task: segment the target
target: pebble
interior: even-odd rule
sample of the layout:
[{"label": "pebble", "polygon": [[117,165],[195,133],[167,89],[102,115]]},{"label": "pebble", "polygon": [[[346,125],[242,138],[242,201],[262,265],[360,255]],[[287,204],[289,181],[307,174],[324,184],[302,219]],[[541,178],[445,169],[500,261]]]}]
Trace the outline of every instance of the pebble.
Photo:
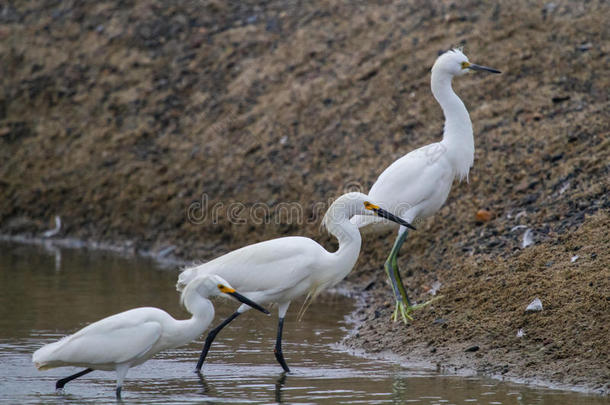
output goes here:
[{"label": "pebble", "polygon": [[535,312],[542,311],[543,309],[542,303],[540,299],[539,298],[535,298],[526,308],[525,311],[528,312]]},{"label": "pebble", "polygon": [[476,213],[476,219],[481,222],[487,222],[491,219],[492,215],[490,211],[483,209],[479,209]]},{"label": "pebble", "polygon": [[523,235],[522,244],[522,248],[525,248],[533,244],[534,242],[533,234],[532,230],[528,228]]},{"label": "pebble", "polygon": [[475,345],[470,347],[469,346],[466,350],[465,348],[465,352],[475,352],[479,350],[479,346],[477,345]]}]

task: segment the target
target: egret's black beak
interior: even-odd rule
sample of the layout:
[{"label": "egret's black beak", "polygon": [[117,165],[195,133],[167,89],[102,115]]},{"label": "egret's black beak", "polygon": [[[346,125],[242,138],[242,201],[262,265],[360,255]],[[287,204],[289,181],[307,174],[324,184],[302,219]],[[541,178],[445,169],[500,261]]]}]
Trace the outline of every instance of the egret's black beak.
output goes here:
[{"label": "egret's black beak", "polygon": [[400,218],[389,212],[381,208],[377,207],[372,209],[378,216],[382,217],[406,227],[415,230],[417,229],[414,226]]},{"label": "egret's black beak", "polygon": [[467,67],[469,69],[476,71],[484,71],[497,74],[501,73],[499,70],[492,68],[475,64],[469,63]]},{"label": "egret's black beak", "polygon": [[269,315],[270,313],[268,310],[256,303],[239,293],[233,289],[226,288],[225,293],[232,296],[233,297],[239,301],[245,304],[266,314]]}]

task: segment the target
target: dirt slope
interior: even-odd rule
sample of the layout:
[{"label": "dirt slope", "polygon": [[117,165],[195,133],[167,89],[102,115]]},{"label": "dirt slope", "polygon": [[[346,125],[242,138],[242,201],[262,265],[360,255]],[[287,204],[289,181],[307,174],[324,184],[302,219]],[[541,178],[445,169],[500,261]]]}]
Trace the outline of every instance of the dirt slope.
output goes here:
[{"label": "dirt slope", "polygon": [[[468,75],[455,81],[454,88],[469,108],[475,132],[476,156],[469,183],[456,184],[444,208],[409,237],[399,262],[414,297],[425,300],[429,287],[440,281],[443,299],[419,313],[411,326],[387,323],[391,296],[380,268],[394,235],[370,236],[350,281],[355,290],[367,288],[371,305],[361,314],[363,326],[349,344],[373,350],[389,348],[402,354],[414,353],[444,364],[469,365],[484,372],[526,377],[608,391],[609,280],[608,235],[610,159],[609,112],[609,5],[602,1],[508,2],[450,1],[360,2],[347,1],[183,2],[170,6],[161,1],[123,2],[114,0],[91,3],[37,1],[11,2],[0,11],[0,233],[39,236],[58,214],[64,223],[59,236],[121,242],[135,250],[170,251],[181,258],[206,259],[251,242],[291,233],[311,236],[331,247],[336,244],[319,231],[319,220],[329,201],[349,189],[367,190],[384,167],[411,149],[441,138],[442,113],[429,92],[429,70],[439,52],[461,44],[472,61],[502,69],[503,75]],[[526,315],[522,311],[536,295],[543,301],[544,312]],[[477,223],[475,212],[488,209],[492,220]],[[529,229],[535,244],[522,249],[523,235]],[[478,344],[479,351],[463,355],[463,348]],[[518,328],[524,329],[524,338],[515,338]]]}]

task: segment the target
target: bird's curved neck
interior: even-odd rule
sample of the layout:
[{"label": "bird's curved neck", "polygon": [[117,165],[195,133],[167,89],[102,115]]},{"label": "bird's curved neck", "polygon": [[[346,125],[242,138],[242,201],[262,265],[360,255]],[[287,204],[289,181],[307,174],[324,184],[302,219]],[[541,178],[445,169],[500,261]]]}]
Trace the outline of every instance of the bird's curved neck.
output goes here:
[{"label": "bird's curved neck", "polygon": [[192,315],[191,319],[180,321],[180,325],[181,333],[179,337],[180,342],[174,342],[174,344],[185,344],[190,342],[200,336],[207,328],[213,319],[215,314],[212,302],[208,299],[203,297],[194,290],[184,300],[185,307],[187,308]]},{"label": "bird's curved neck", "polygon": [[361,244],[361,236],[357,226],[351,223],[347,215],[341,212],[337,212],[333,217],[332,221],[326,224],[328,230],[332,235],[336,237],[339,243],[339,247],[337,251],[332,254],[337,264],[337,268],[342,270],[337,276],[339,280],[343,278],[350,272],[357,260],[360,252]]},{"label": "bird's curved neck", "polygon": [[467,177],[469,170],[472,165],[474,158],[474,142],[472,126],[469,114],[463,102],[454,92],[451,85],[451,76],[441,71],[432,71],[431,86],[433,95],[443,110],[445,121],[442,143],[447,147],[447,152],[449,160],[454,167],[455,175],[461,179]]}]

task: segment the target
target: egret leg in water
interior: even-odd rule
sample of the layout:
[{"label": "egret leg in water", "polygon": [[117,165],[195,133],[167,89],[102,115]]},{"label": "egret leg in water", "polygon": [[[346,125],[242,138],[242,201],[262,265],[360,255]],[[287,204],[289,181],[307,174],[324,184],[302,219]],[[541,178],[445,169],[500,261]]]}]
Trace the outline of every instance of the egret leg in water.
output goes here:
[{"label": "egret leg in water", "polygon": [[117,382],[116,395],[120,399],[122,385],[129,369],[145,362],[161,351],[183,345],[199,337],[211,322],[214,316],[214,309],[209,297],[224,294],[234,298],[243,304],[268,314],[267,310],[236,291],[222,277],[213,274],[196,276],[184,288],[181,295],[181,303],[192,316],[189,320],[176,320],[166,312],[158,308],[146,307],[136,308],[113,315],[93,323],[71,335],[44,346],[34,352],[32,360],[36,367],[41,370],[69,366],[88,367],[82,371],[57,381],[55,389],[61,389],[69,382],[97,369],[108,371],[115,369]]},{"label": "egret leg in water", "polygon": [[282,367],[285,372],[290,372],[289,368],[287,365],[283,355],[282,348],[282,336],[284,320],[284,316],[279,318],[278,326],[276,344],[274,349],[274,353],[277,361]]},{"label": "egret leg in water", "polygon": [[206,357],[212,344],[218,333],[238,316],[242,313],[238,311],[236,311],[215,328],[209,332],[205,342],[204,347],[202,350],[200,357],[196,366],[196,371],[200,372]]},{"label": "egret leg in water", "polygon": [[[236,288],[260,304],[273,303],[278,304],[278,333],[274,353],[277,360],[285,372],[289,372],[282,350],[282,334],[286,312],[292,300],[302,295],[307,295],[302,311],[306,309],[308,304],[324,289],[334,285],[347,276],[358,259],[362,240],[358,228],[350,222],[350,218],[356,215],[369,215],[387,219],[404,227],[412,227],[411,224],[371,202],[367,195],[355,191],[343,195],[336,200],[327,211],[323,219],[323,224],[339,243],[339,249],[332,253],[310,238],[293,236],[269,240],[246,246],[228,253],[204,264],[186,269],[180,274],[177,285],[178,291],[182,291],[194,277],[205,275],[216,274],[230,282],[234,282]],[[210,333],[198,362],[197,371],[201,368],[210,347],[217,333],[238,315],[234,314]],[[247,308],[243,305],[236,309],[238,313],[244,312]]]},{"label": "egret leg in water", "polygon": [[[206,358],[210,348],[214,340],[220,331],[242,313],[237,311],[236,311],[215,328],[211,330],[206,338],[205,344],[196,367],[196,372],[200,373],[200,371]],[[276,359],[285,372],[290,372],[289,368],[283,356],[282,347],[282,336],[284,320],[283,316],[279,318],[276,343],[274,350],[274,352]]]},{"label": "egret leg in water", "polygon": [[392,316],[392,320],[394,321],[398,320],[399,316],[406,322],[413,319],[410,314],[414,310],[424,307],[439,298],[437,297],[421,304],[412,305],[402,280],[398,266],[397,259],[400,249],[408,235],[408,229],[406,229],[402,232],[400,232],[395,241],[391,251],[384,265],[385,270],[390,280],[396,300],[396,305],[395,310]]}]

